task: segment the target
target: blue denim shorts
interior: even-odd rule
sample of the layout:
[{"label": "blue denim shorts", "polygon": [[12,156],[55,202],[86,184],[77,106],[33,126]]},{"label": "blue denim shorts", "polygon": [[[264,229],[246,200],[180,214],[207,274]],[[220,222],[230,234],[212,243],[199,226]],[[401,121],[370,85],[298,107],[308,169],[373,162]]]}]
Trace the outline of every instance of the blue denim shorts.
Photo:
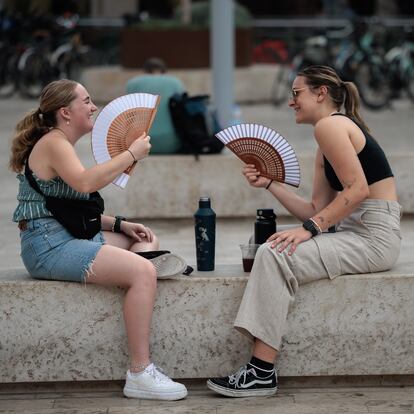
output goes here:
[{"label": "blue denim shorts", "polygon": [[20,232],[21,246],[21,256],[24,264],[27,270],[32,277],[40,279],[81,282],[84,282],[88,270],[99,250],[105,242],[101,231],[90,240],[74,238],[60,223],[53,218],[40,218],[38,219],[27,220],[25,230]]}]

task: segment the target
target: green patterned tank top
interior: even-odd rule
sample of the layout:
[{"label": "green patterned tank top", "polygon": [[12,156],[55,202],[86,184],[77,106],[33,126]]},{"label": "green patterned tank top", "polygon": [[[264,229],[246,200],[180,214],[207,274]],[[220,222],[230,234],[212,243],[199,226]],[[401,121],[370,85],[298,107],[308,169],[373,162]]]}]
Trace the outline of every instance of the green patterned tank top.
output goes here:
[{"label": "green patterned tank top", "polygon": [[[47,210],[44,197],[31,187],[27,179],[24,174],[18,174],[17,178],[19,181],[19,189],[17,197],[18,205],[13,214],[13,221],[17,222],[24,219],[28,220],[38,218],[51,217],[52,215],[49,210]],[[67,184],[59,177],[47,181],[40,179],[33,173],[33,176],[43,193],[48,196],[63,198],[84,200],[89,198],[89,193],[84,193],[76,191]]]}]

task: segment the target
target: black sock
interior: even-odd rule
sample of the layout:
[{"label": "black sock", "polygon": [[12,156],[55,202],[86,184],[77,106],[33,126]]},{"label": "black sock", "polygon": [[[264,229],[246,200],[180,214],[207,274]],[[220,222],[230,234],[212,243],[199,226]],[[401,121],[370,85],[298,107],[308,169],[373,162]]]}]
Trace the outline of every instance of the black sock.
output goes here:
[{"label": "black sock", "polygon": [[250,360],[249,364],[255,367],[257,372],[259,376],[269,375],[269,371],[273,370],[275,365],[271,363],[260,359],[256,357],[252,356],[251,360]]}]

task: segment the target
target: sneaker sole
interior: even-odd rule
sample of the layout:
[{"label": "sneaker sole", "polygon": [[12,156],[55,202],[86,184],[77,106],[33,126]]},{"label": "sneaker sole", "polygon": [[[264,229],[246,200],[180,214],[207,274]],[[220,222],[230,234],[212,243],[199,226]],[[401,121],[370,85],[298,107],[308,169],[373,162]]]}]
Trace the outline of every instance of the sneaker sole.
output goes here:
[{"label": "sneaker sole", "polygon": [[248,389],[242,390],[232,390],[218,385],[209,380],[207,382],[207,387],[211,390],[216,392],[222,395],[230,397],[236,397],[240,398],[245,397],[268,396],[271,396],[276,394],[278,387],[265,389],[246,390]]},{"label": "sneaker sole", "polygon": [[143,390],[129,389],[131,388],[124,387],[123,392],[124,396],[128,398],[144,399],[161,400],[175,401],[176,400],[184,399],[188,394],[187,390],[183,390],[178,392],[163,392],[165,393],[147,391]]},{"label": "sneaker sole", "polygon": [[182,274],[187,268],[187,264],[183,257],[170,253],[166,253],[150,260],[154,266],[156,270],[158,279],[168,278]]}]

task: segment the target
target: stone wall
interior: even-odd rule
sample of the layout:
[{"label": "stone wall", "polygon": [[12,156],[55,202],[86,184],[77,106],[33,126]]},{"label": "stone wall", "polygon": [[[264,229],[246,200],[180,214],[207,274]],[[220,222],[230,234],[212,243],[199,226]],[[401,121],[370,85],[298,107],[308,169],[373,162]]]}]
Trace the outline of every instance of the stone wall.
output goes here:
[{"label": "stone wall", "polygon": [[[414,305],[412,300],[414,291],[414,276],[409,262],[400,262],[392,271],[368,275],[355,275],[338,277],[332,281],[325,280],[302,286],[298,292],[296,302],[288,318],[285,338],[279,365],[281,376],[375,375],[414,374]],[[123,290],[71,283],[31,280],[23,269],[0,271],[0,382],[25,382],[123,379],[128,362],[126,339],[122,317]],[[177,378],[202,378],[227,374],[245,362],[250,352],[250,342],[233,329],[232,325],[248,278],[239,265],[217,266],[216,272],[196,273],[192,276],[159,281],[153,321],[151,348],[152,358],[171,376]]]}]

